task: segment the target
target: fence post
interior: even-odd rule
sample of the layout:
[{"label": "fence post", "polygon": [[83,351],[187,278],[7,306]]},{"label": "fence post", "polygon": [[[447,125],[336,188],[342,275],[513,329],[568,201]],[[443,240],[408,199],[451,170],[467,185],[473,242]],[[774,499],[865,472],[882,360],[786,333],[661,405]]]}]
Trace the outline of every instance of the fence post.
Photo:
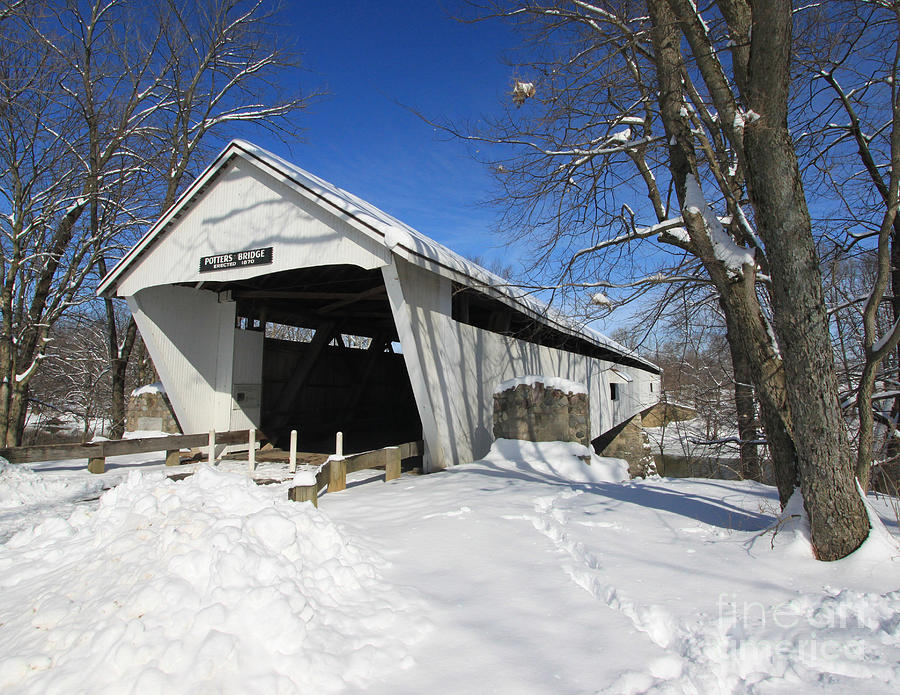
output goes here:
[{"label": "fence post", "polygon": [[290,437],[290,451],[289,455],[290,467],[290,473],[295,475],[297,467],[297,430],[291,430]]},{"label": "fence post", "polygon": [[328,492],[334,492],[346,490],[346,461],[343,459],[332,459],[330,467],[330,471],[328,487]]},{"label": "fence post", "polygon": [[248,464],[248,469],[251,473],[255,471],[256,467],[256,431],[255,427],[251,427],[249,431],[249,441]]},{"label": "fence post", "polygon": [[336,436],[336,450],[335,455],[331,457],[328,489],[329,493],[332,492],[342,491],[346,489],[346,462],[343,457],[343,436],[342,432],[338,432]]},{"label": "fence post", "polygon": [[209,430],[208,455],[208,463],[211,467],[215,461],[215,443],[216,433],[214,429]]},{"label": "fence post", "polygon": [[100,474],[105,473],[105,457],[101,456],[97,457],[93,457],[89,458],[88,465],[87,467],[89,472],[93,474]]},{"label": "fence post", "polygon": [[291,501],[300,502],[311,501],[317,508],[317,485],[304,486],[297,486],[289,488],[288,493],[288,497]]},{"label": "fence post", "polygon": [[178,466],[181,462],[179,448],[174,450],[166,450],[165,466]]},{"label": "fence post", "polygon": [[401,453],[399,447],[389,447],[385,449],[386,454],[385,469],[385,482],[401,477]]}]

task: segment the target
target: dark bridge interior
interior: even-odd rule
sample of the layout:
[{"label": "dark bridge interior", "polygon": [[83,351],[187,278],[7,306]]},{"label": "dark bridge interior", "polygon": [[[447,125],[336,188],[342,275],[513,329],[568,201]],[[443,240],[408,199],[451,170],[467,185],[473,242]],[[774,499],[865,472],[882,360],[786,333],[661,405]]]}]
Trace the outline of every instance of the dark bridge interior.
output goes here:
[{"label": "dark bridge interior", "polygon": [[351,453],[422,439],[422,429],[403,355],[393,351],[398,338],[381,272],[348,265],[335,265],[292,270],[235,282],[203,283],[203,289],[230,293],[237,304],[238,327],[248,330],[265,331],[261,407],[261,429],[281,448],[287,448],[290,429],[297,429],[300,450],[327,453],[333,452],[336,431],[344,433],[344,452]]}]

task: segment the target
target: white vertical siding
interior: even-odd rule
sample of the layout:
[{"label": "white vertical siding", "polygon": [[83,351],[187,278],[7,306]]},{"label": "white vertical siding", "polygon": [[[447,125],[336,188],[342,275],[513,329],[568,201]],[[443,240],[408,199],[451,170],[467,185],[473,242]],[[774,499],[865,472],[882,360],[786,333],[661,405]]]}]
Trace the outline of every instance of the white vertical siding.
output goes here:
[{"label": "white vertical siding", "polygon": [[234,336],[234,351],[232,385],[232,397],[239,384],[251,397],[250,402],[239,403],[232,399],[230,424],[232,430],[260,428],[260,406],[262,394],[262,370],[264,335],[263,331],[251,331],[235,329]]},{"label": "white vertical siding", "polygon": [[441,469],[453,464],[453,454],[449,447],[451,441],[446,429],[446,422],[440,409],[439,376],[436,372],[433,356],[434,344],[424,334],[432,316],[440,316],[442,283],[440,277],[426,272],[414,278],[409,272],[410,265],[396,257],[394,262],[382,269],[387,292],[422,426],[425,445],[424,465],[426,472]]},{"label": "white vertical siding", "polygon": [[219,303],[217,294],[176,286],[163,286],[144,289],[128,300],[139,329],[159,373],[183,431],[187,433],[202,433],[214,427],[218,430],[227,430],[230,424],[231,410],[231,383],[234,340],[235,304],[231,302]]},{"label": "white vertical siding", "polygon": [[[157,240],[144,257],[125,272],[117,290],[119,296],[128,296],[145,287],[181,282],[226,281],[248,278],[295,268],[335,264],[350,264],[369,269],[383,266],[389,261],[390,253],[386,247],[248,162],[237,158],[215,182],[170,230]],[[200,273],[199,266],[201,257],[270,246],[274,247],[272,264]]]},{"label": "white vertical siding", "polygon": [[[648,382],[659,378],[644,371],[514,339],[454,321],[451,315],[451,288],[449,282],[423,269],[396,258],[396,272],[392,271],[402,290],[391,295],[392,306],[420,412],[431,467],[440,468],[477,459],[487,452],[493,440],[493,392],[502,381],[519,376],[534,375],[558,376],[586,385],[590,397],[592,438],[622,422],[656,400],[656,394],[649,394]],[[633,382],[621,384],[620,398],[615,402],[610,401],[609,380],[626,381],[613,370],[630,376]]]}]

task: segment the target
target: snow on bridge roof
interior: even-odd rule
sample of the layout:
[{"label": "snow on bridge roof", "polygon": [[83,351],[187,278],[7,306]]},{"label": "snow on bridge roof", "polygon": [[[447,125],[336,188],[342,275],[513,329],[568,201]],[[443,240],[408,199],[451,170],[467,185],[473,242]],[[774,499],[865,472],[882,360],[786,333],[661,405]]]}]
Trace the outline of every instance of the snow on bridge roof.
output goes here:
[{"label": "snow on bridge roof", "polygon": [[522,311],[535,320],[629,359],[645,369],[658,374],[659,368],[633,351],[602,334],[564,315],[495,274],[418,231],[368,202],[247,141],[233,140],[124,257],[116,265],[100,283],[97,294],[109,296],[113,293],[121,276],[193,203],[199,194],[208,187],[233,157],[239,157],[264,170],[273,171],[313,195],[328,208],[335,209],[356,223],[364,232],[374,236],[404,260],[467,286],[477,289]]}]

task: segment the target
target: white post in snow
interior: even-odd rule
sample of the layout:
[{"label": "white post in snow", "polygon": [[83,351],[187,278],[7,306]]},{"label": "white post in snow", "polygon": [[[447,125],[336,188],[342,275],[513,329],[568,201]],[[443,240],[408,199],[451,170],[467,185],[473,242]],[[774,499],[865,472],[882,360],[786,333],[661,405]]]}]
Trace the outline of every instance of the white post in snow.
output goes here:
[{"label": "white post in snow", "polygon": [[295,474],[297,467],[297,430],[291,430],[290,439],[290,451],[289,455],[290,469],[290,474]]},{"label": "white post in snow", "polygon": [[346,489],[346,462],[343,456],[343,436],[342,432],[337,432],[336,436],[335,455],[330,457],[329,466],[329,472],[328,493],[340,491]]},{"label": "white post in snow", "polygon": [[208,453],[208,461],[209,465],[213,465],[215,460],[215,430],[211,429],[209,432]]},{"label": "white post in snow", "polygon": [[252,426],[249,431],[249,441],[248,464],[248,471],[251,473],[255,471],[256,467],[256,430]]}]

